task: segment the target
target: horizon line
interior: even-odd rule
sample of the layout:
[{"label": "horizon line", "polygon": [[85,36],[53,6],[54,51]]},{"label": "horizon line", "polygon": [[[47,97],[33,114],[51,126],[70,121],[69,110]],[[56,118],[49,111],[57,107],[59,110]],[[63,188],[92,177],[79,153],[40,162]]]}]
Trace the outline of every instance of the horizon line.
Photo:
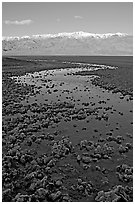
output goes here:
[{"label": "horizon line", "polygon": [[114,32],[100,33],[93,33],[95,32],[91,33],[93,32],[79,31],[76,31],[72,32],[65,32],[51,33],[37,34],[28,35],[18,36],[4,36],[6,35],[2,36],[2,41],[4,37],[5,38],[26,38],[40,36],[51,35],[66,34],[81,33],[85,33],[93,35],[106,35],[109,34],[107,35],[112,34],[114,35],[115,34],[119,34],[133,36],[133,34],[126,33],[122,32],[116,32],[112,33]]}]

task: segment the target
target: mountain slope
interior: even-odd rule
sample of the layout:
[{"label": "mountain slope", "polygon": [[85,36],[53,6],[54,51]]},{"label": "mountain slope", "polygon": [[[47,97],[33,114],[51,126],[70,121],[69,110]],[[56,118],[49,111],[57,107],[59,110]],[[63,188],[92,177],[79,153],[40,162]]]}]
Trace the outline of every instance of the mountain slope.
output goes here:
[{"label": "mountain slope", "polygon": [[20,37],[3,37],[2,43],[2,47],[3,55],[132,55],[133,53],[133,37],[126,34],[117,33],[113,34],[109,33],[110,34],[94,34],[82,32],[76,32],[72,33],[62,33],[54,34],[38,35],[34,35],[30,37],[28,36]]}]

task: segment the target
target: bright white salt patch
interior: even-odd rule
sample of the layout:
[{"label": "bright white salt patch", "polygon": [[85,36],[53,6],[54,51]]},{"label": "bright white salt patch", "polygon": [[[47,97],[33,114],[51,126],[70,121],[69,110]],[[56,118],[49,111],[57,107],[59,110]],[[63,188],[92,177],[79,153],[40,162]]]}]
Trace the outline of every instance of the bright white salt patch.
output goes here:
[{"label": "bright white salt patch", "polygon": [[[102,69],[117,69],[118,67],[111,66],[105,65],[91,64],[79,63],[63,62],[64,63],[68,63],[78,65],[82,65],[82,67],[72,68],[65,68],[49,70],[46,70],[38,72],[30,73],[26,73],[26,75],[19,77],[15,76],[10,78],[14,79],[18,80],[17,81],[21,79],[19,78],[24,79],[24,78],[26,79],[30,79],[34,78],[38,76],[42,76],[42,78],[46,77],[48,74],[53,76],[53,74],[59,74],[61,75],[66,74],[68,73],[73,74],[79,71],[92,71]],[[93,76],[89,76],[89,78],[97,77],[99,76],[97,76],[91,75]]]}]

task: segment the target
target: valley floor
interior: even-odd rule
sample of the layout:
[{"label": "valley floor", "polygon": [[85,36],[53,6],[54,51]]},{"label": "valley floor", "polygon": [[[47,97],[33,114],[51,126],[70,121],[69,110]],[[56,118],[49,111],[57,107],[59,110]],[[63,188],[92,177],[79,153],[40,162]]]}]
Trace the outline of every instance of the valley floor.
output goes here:
[{"label": "valley floor", "polygon": [[104,57],[64,57],[28,57],[4,57],[2,67],[2,144],[3,148],[2,163],[3,171],[2,175],[3,183],[3,201],[6,202],[68,202],[92,202],[96,201],[113,202],[128,202],[133,201],[133,102],[133,71],[132,58],[106,58],[106,63]]}]

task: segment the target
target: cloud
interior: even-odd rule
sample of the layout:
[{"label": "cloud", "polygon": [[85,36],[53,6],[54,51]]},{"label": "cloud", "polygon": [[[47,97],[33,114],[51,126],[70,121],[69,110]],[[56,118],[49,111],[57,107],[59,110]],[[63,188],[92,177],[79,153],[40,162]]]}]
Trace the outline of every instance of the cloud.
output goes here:
[{"label": "cloud", "polygon": [[25,20],[19,21],[15,20],[15,21],[6,20],[5,23],[5,24],[10,25],[28,25],[32,23],[34,21],[30,20]]},{"label": "cloud", "polygon": [[58,18],[55,20],[58,22],[60,22],[60,19]]},{"label": "cloud", "polygon": [[75,19],[83,19],[83,17],[81,16],[74,16]]}]

